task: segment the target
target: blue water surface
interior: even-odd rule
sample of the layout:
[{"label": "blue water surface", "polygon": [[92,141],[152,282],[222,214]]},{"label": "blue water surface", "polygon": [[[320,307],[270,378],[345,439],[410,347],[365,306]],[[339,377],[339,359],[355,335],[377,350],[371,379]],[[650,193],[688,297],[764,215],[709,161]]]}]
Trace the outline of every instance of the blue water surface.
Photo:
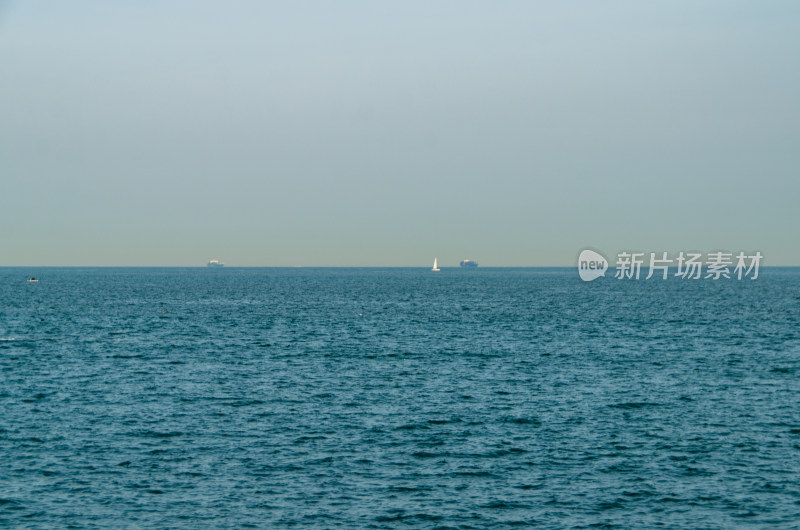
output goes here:
[{"label": "blue water surface", "polygon": [[599,280],[584,284],[573,269],[359,269],[50,269],[0,268],[0,526],[35,527],[481,528],[526,525],[548,528],[617,527],[799,527],[800,513],[800,269],[763,268],[757,280]]}]

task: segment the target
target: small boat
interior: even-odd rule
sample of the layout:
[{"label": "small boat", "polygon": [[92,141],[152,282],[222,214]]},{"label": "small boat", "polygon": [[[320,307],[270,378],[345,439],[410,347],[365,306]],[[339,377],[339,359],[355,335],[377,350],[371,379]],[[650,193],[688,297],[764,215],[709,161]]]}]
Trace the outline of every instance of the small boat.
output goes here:
[{"label": "small boat", "polygon": [[220,268],[224,267],[224,263],[216,259],[213,259],[208,262],[207,267],[210,268]]},{"label": "small boat", "polygon": [[439,272],[440,270],[437,265],[437,258],[435,258],[434,261],[433,267],[431,270],[434,272]]},{"label": "small boat", "polygon": [[32,277],[27,280],[30,283],[34,283],[40,281],[37,278],[33,277]]}]

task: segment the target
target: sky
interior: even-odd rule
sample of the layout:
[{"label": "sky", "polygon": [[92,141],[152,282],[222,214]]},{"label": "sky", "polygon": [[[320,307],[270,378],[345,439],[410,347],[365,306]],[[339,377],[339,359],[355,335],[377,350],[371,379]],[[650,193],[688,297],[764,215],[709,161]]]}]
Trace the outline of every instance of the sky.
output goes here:
[{"label": "sky", "polygon": [[202,266],[213,257],[233,266],[430,266],[435,256],[443,268],[470,257],[484,266],[571,266],[582,248],[599,249],[611,258],[620,251],[761,251],[764,265],[800,265],[800,3],[793,1],[437,1],[118,1],[0,1],[0,266]]}]

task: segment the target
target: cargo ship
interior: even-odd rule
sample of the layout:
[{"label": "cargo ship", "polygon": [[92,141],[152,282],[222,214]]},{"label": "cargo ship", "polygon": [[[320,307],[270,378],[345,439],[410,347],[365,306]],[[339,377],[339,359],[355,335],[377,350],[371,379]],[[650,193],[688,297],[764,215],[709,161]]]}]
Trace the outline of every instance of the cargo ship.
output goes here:
[{"label": "cargo ship", "polygon": [[224,267],[224,263],[223,263],[216,259],[213,259],[208,262],[207,267],[212,268],[219,268]]},{"label": "cargo ship", "polygon": [[475,261],[468,259],[463,259],[465,260],[460,261],[460,267],[463,268],[477,268],[479,264]]}]

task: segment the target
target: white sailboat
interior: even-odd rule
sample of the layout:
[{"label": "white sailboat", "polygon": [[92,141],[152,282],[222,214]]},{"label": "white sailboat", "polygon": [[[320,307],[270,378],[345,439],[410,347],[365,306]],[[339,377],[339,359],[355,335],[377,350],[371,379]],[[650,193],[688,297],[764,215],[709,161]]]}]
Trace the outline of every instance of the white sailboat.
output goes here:
[{"label": "white sailboat", "polygon": [[434,272],[439,272],[440,270],[437,265],[437,258],[435,258],[432,270]]}]

